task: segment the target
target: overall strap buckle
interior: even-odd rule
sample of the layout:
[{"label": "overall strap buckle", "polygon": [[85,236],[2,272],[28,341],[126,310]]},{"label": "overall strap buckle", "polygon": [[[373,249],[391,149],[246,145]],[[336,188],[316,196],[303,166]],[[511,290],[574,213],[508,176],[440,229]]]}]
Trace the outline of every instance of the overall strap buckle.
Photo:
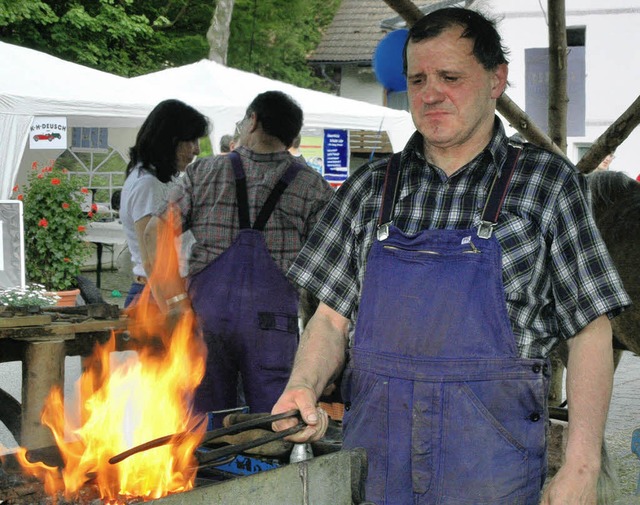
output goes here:
[{"label": "overall strap buckle", "polygon": [[480,223],[477,230],[477,234],[479,238],[484,239],[488,239],[492,236],[494,227],[496,223],[482,220]]},{"label": "overall strap buckle", "polygon": [[500,171],[497,172],[492,182],[482,214],[481,220],[477,230],[478,237],[484,239],[488,239],[492,236],[494,228],[498,222],[498,218],[508,190],[510,182],[523,149],[523,144],[517,140],[511,139],[508,144],[506,156]]},{"label": "overall strap buckle", "polygon": [[386,240],[389,236],[389,228],[393,221],[389,221],[389,222],[378,225],[377,230],[377,239],[380,241]]}]

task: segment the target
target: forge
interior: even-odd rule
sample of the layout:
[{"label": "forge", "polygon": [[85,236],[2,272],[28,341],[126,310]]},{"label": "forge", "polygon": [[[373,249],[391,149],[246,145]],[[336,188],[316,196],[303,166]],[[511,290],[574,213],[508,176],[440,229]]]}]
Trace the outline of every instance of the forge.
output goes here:
[{"label": "forge", "polygon": [[[366,476],[366,456],[363,449],[335,451],[297,463],[287,464],[280,467],[243,476],[232,476],[215,470],[204,468],[200,469],[193,489],[148,501],[138,498],[123,499],[119,504],[130,505],[141,503],[151,503],[161,505],[203,504],[212,505],[256,505],[339,505],[364,504],[364,480]],[[26,476],[20,472],[20,467],[13,455],[9,454],[5,457],[0,475],[0,502],[4,505],[53,505],[54,499],[45,494],[43,484],[35,478]],[[87,482],[72,500],[56,495],[57,505],[100,505],[104,503],[100,498],[96,487]],[[56,458],[56,447],[33,451],[32,457],[46,459]]]}]

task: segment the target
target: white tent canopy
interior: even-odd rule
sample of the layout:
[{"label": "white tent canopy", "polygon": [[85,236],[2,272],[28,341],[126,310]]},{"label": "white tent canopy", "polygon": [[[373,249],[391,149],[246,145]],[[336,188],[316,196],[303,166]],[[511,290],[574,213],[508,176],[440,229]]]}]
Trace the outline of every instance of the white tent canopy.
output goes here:
[{"label": "white tent canopy", "polygon": [[[0,195],[0,199],[9,197],[28,146],[29,128],[35,116],[65,116],[69,127],[138,128],[155,105],[165,98],[179,98],[209,117],[213,124],[212,141],[215,146],[223,134],[233,132],[236,121],[242,118],[247,106],[258,93],[276,89],[286,92],[299,102],[304,111],[306,128],[332,128],[386,131],[395,151],[400,150],[415,129],[408,113],[301,88],[230,68],[207,60],[130,79],[124,78],[78,65],[29,49],[0,42]],[[129,145],[135,142],[132,132]]]},{"label": "white tent canopy", "polygon": [[207,105],[216,108],[216,113],[212,118],[214,122],[214,140],[216,145],[222,135],[233,133],[236,121],[241,120],[248,105],[257,94],[269,90],[280,90],[292,96],[301,106],[304,112],[304,128],[317,128],[359,129],[377,131],[386,131],[393,147],[396,151],[401,149],[415,129],[409,114],[405,111],[401,111],[298,87],[239,70],[227,67],[209,60],[202,60],[196,63],[141,76],[131,79],[131,84],[138,85],[143,92],[155,94],[157,99],[173,96],[193,105]]}]

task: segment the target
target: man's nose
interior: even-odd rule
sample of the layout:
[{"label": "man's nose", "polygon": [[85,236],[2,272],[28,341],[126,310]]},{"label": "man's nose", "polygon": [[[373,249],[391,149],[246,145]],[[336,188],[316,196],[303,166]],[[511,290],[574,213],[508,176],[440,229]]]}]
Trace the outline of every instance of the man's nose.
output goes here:
[{"label": "man's nose", "polygon": [[200,148],[199,141],[195,141],[194,143],[193,150],[194,156],[200,154]]},{"label": "man's nose", "polygon": [[430,104],[433,103],[438,103],[442,101],[444,97],[440,84],[438,83],[436,79],[428,79],[425,83],[421,91],[421,97],[424,103]]}]

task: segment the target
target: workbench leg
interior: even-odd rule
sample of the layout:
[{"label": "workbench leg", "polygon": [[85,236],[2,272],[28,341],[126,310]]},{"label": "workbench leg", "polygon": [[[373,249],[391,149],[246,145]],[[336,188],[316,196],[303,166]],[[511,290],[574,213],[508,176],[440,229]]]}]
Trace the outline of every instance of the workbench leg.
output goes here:
[{"label": "workbench leg", "polygon": [[53,436],[48,428],[41,425],[40,419],[45,400],[54,384],[64,388],[65,344],[64,339],[58,341],[36,342],[29,342],[26,346],[22,369],[22,430],[21,445],[29,449],[55,445]]}]

